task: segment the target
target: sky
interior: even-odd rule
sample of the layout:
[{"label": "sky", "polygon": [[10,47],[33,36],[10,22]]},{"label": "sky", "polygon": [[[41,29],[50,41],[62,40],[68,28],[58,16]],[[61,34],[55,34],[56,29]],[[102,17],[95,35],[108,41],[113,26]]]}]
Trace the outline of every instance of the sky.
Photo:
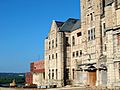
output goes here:
[{"label": "sky", "polygon": [[63,21],[67,20],[69,18],[75,18],[79,19],[80,17],[80,13],[79,4],[80,4],[79,0],[0,0],[0,72],[25,72],[29,71],[30,67],[30,63],[39,60],[43,60],[44,58],[44,39],[46,38],[51,26],[52,20]]}]

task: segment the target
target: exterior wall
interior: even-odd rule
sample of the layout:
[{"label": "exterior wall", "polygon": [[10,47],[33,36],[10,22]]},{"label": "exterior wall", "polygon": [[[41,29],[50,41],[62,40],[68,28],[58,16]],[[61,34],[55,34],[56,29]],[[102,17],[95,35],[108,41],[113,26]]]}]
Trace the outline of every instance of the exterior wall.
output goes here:
[{"label": "exterior wall", "polygon": [[[111,2],[111,0],[100,0],[81,0],[81,28],[75,30],[71,32],[58,32],[59,29],[56,24],[53,20],[52,25],[49,33],[48,36],[45,40],[45,74],[46,84],[53,84],[58,85],[58,87],[64,86],[65,82],[66,84],[81,85],[94,85],[95,82],[96,87],[97,86],[102,86],[106,87],[106,86],[110,87],[119,86],[120,76],[119,69],[119,65],[120,61],[119,58],[120,54],[119,50],[120,46],[117,43],[117,35],[120,34],[120,28],[119,30],[120,20],[120,8],[119,10],[120,5],[116,3],[116,1]],[[95,70],[88,70],[90,66],[93,66]],[[54,46],[52,49],[52,42],[54,39]],[[93,83],[91,78],[93,74],[94,79]],[[68,39],[68,43],[66,43],[66,36]],[[49,42],[51,42],[50,47],[51,47],[49,50]],[[79,37],[78,33],[80,33],[81,31],[81,35]],[[73,36],[74,38],[74,44],[76,45],[73,45]],[[52,58],[52,55],[54,55],[54,58]],[[69,79],[64,79],[67,77]],[[56,54],[57,52],[57,56],[56,58]],[[56,45],[57,42],[57,47]],[[66,83],[69,82],[71,83]]]},{"label": "exterior wall", "polygon": [[30,71],[33,72],[44,72],[45,70],[44,64],[44,60],[39,60],[41,61],[32,62],[30,65],[30,69],[31,67]]},{"label": "exterior wall", "polygon": [[[55,23],[55,21],[53,21],[50,31],[48,35],[48,37],[49,38],[45,39],[45,74],[46,84],[50,85],[53,84],[59,86],[57,87],[61,87],[62,86],[64,81],[63,80],[64,76],[63,71],[63,59],[64,61],[63,53],[64,55],[63,50],[64,52],[63,47],[63,37],[64,37],[62,32],[57,32],[58,29]],[[52,47],[52,42],[54,41],[53,46],[55,47]],[[53,72],[53,77],[52,75]],[[57,43],[57,47],[56,45]],[[48,47],[50,46],[50,48]],[[57,57],[56,55],[57,53]],[[53,56],[54,54],[54,58]],[[49,44],[50,42],[50,45]]]},{"label": "exterior wall", "polygon": [[25,75],[26,84],[32,84],[33,80],[33,76],[31,72],[27,72]]},{"label": "exterior wall", "polygon": [[108,79],[107,80],[107,85],[109,88],[118,87],[119,87],[120,83],[118,82],[120,81],[119,76],[120,78],[119,69],[119,61],[120,63],[119,56],[120,55],[119,50],[118,39],[117,37],[120,31],[119,27],[120,23],[119,16],[118,14],[120,14],[120,9],[115,7],[116,3],[117,2],[113,2],[113,3],[105,8],[106,13],[105,14],[106,31],[106,37],[105,35],[106,40],[106,44],[107,50],[106,48],[107,63],[108,68],[107,75]]},{"label": "exterior wall", "polygon": [[32,62],[30,65],[30,69],[32,76],[32,83],[37,85],[38,86],[46,84],[45,83],[45,71],[44,60],[39,60],[41,61]]},{"label": "exterior wall", "polygon": [[44,72],[42,73],[33,73],[33,84],[36,84],[38,86],[44,85],[45,83],[45,73]]},{"label": "exterior wall", "polygon": [[[73,82],[71,83],[76,84],[79,82],[80,82],[80,77],[77,77],[78,73],[79,72],[75,70],[77,70],[77,65],[82,64],[82,34],[83,34],[81,29],[78,29],[74,31],[71,33],[71,79]],[[74,43],[75,41],[75,45],[72,44],[73,42],[72,38],[74,37],[75,39]]]}]

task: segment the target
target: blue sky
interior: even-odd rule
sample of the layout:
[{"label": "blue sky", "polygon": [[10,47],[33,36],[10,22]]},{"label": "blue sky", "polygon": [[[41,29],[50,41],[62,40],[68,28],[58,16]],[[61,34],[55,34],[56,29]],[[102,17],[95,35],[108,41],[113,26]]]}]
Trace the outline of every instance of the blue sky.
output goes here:
[{"label": "blue sky", "polygon": [[44,59],[44,40],[48,33],[51,25],[52,20],[64,21],[71,17],[79,19],[80,14],[79,4],[79,0],[0,0],[0,72],[24,72],[29,71],[29,63],[40,59]]}]

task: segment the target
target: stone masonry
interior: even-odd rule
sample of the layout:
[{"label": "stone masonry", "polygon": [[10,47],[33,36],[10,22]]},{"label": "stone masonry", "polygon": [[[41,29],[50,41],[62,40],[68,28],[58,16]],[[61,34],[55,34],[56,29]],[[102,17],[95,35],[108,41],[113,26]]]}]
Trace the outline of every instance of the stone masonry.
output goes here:
[{"label": "stone masonry", "polygon": [[80,0],[81,5],[81,20],[70,18],[64,22],[56,21],[53,20],[49,33],[45,40],[45,75],[46,85],[57,85],[57,87],[60,87],[68,85],[79,86],[83,86],[87,85],[92,86],[98,86],[107,87],[111,88],[120,86],[120,0]]}]

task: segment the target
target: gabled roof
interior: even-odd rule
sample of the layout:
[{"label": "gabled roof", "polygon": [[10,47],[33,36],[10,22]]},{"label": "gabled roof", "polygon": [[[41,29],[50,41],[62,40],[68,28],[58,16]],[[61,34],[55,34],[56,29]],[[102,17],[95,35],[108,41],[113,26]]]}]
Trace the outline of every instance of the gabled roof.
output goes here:
[{"label": "gabled roof", "polygon": [[61,26],[59,31],[64,32],[70,32],[76,29],[80,28],[80,20],[78,19],[70,18],[65,22],[63,22],[65,23]]},{"label": "gabled roof", "polygon": [[55,21],[57,26],[57,27],[61,27],[64,23],[65,22]]},{"label": "gabled roof", "polygon": [[72,31],[77,29],[81,27],[81,21],[79,19],[74,26],[73,25]]}]

